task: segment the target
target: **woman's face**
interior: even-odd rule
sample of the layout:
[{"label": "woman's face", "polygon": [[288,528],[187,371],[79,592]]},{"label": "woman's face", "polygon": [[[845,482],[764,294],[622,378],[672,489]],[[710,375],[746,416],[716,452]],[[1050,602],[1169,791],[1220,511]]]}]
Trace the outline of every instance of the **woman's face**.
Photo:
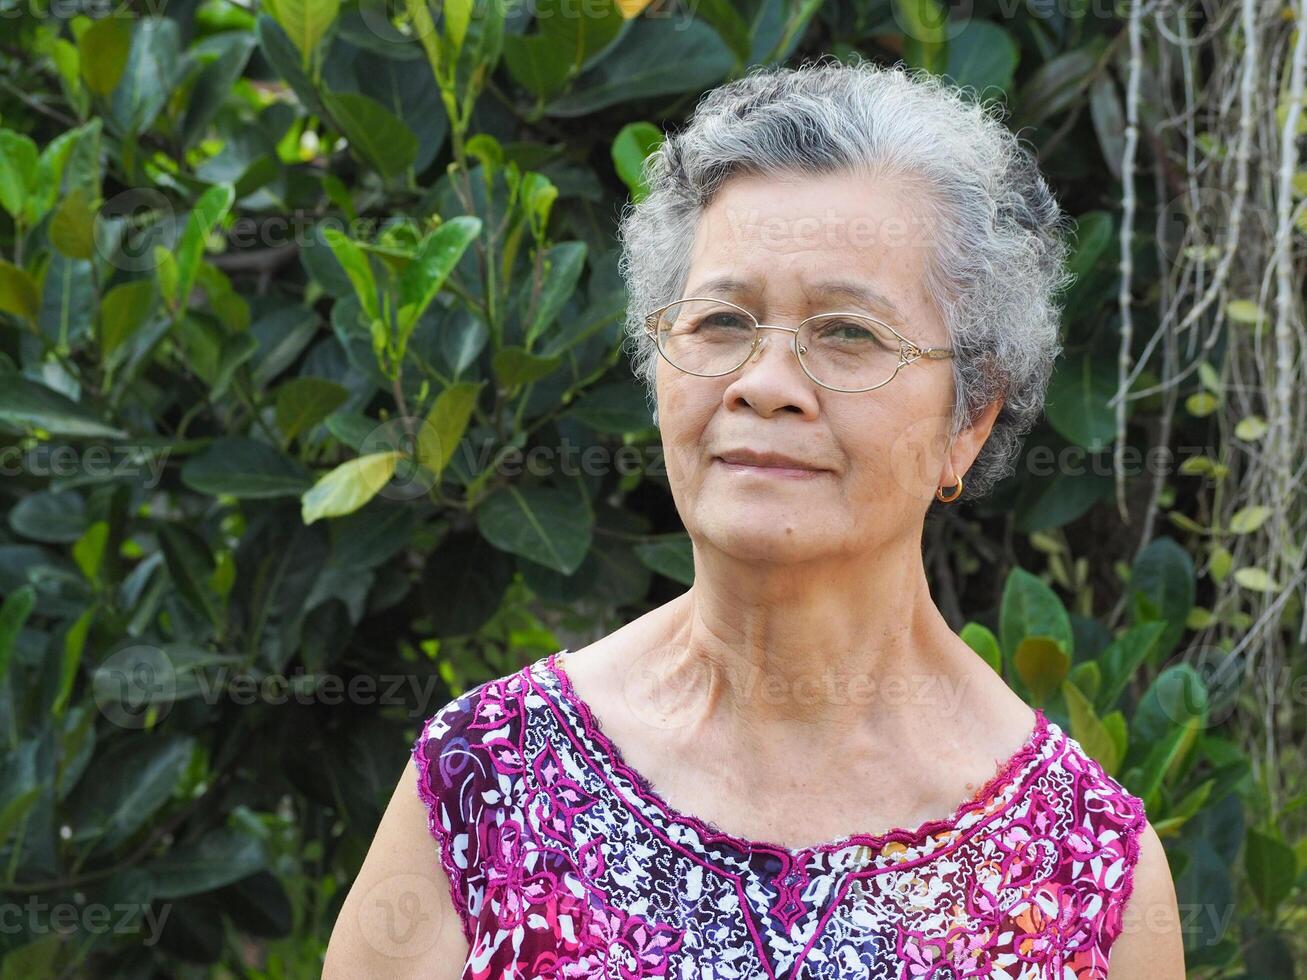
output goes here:
[{"label": "woman's face", "polygon": [[[760,350],[735,374],[712,378],[684,374],[659,357],[656,379],[660,426],[670,484],[679,513],[691,536],[738,558],[793,562],[840,555],[863,555],[902,534],[919,537],[924,514],[937,487],[953,485],[977,453],[984,436],[969,431],[949,458],[946,438],[954,394],[952,361],[923,359],[901,368],[892,383],[871,391],[845,394],[820,387],[806,375],[792,352],[792,333],[763,329]],[[917,346],[951,346],[946,329],[922,282],[931,248],[929,221],[906,187],[844,175],[785,179],[736,176],[723,186],[699,222],[684,296],[721,298],[746,308],[762,323],[795,326],[806,316],[824,312],[863,312],[888,322]],[[782,454],[822,470],[803,474],[732,464],[718,457],[745,450]],[[890,302],[892,309],[829,288],[832,281],[873,290]],[[710,281],[728,276],[745,284],[741,289],[725,288]]]}]

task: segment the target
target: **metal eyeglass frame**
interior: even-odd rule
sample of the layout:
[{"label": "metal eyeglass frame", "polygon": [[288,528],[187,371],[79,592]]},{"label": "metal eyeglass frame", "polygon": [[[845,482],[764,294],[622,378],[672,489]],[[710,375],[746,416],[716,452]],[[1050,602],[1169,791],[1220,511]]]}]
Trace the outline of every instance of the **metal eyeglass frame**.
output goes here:
[{"label": "metal eyeglass frame", "polygon": [[[877,318],[861,312],[838,312],[815,314],[802,320],[798,327],[763,324],[751,312],[737,304],[712,297],[687,297],[651,310],[644,318],[646,332],[650,334],[660,356],[679,371],[699,377],[721,377],[733,373],[743,367],[756,352],[759,346],[762,328],[788,331],[792,334],[791,348],[805,375],[818,386],[841,393],[857,393],[875,390],[892,382],[904,366],[913,363],[922,357],[933,360],[951,358],[954,352],[952,348],[934,347],[921,347],[908,340],[892,326]],[[900,360],[891,376],[884,381],[866,388],[844,389],[825,384],[810,373],[799,352],[797,337],[804,324],[811,320],[830,316],[852,316],[873,321],[889,330],[900,341]],[[749,351],[736,366],[726,371],[709,374],[688,371],[676,364],[662,351],[657,334],[657,321],[664,311],[675,305],[696,300],[716,303],[733,308],[746,315],[754,323],[754,336]]]}]

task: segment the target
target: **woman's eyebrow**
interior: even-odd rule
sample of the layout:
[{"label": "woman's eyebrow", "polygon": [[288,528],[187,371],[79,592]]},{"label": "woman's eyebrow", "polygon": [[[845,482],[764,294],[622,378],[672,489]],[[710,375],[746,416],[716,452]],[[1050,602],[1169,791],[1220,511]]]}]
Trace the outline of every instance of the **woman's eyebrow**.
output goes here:
[{"label": "woman's eyebrow", "polygon": [[758,289],[758,284],[751,280],[746,280],[730,275],[720,275],[705,280],[687,292],[687,295],[701,296],[724,292],[742,294],[754,294]]},{"label": "woman's eyebrow", "polygon": [[[839,298],[847,299],[884,312],[901,322],[906,322],[906,317],[886,295],[872,287],[857,280],[840,279],[805,284],[804,289],[807,296],[811,298],[820,297],[824,300]],[[696,296],[708,296],[719,294],[757,295],[761,291],[759,282],[730,275],[718,275],[698,283],[687,295]]]},{"label": "woman's eyebrow", "polygon": [[853,280],[830,280],[808,286],[809,295],[820,295],[824,297],[842,297],[884,311],[900,321],[907,319],[896,305],[884,294],[870,286]]}]

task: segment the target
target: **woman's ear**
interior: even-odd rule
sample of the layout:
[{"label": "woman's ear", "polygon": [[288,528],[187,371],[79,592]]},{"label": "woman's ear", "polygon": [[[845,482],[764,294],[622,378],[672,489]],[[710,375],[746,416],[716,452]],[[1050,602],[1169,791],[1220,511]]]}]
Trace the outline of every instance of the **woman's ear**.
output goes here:
[{"label": "woman's ear", "polygon": [[963,428],[952,441],[940,480],[940,486],[952,486],[951,480],[962,477],[971,467],[987,440],[1004,402],[1004,398],[1000,395],[972,419],[971,423]]}]

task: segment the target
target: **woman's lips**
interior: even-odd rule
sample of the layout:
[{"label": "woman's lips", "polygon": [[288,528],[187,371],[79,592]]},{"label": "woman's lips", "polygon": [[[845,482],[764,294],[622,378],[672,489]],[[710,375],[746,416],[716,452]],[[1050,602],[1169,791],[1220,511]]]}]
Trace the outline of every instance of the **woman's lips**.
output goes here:
[{"label": "woman's lips", "polygon": [[762,465],[728,461],[717,457],[714,461],[729,472],[746,475],[799,480],[815,478],[828,471],[773,465]]}]

